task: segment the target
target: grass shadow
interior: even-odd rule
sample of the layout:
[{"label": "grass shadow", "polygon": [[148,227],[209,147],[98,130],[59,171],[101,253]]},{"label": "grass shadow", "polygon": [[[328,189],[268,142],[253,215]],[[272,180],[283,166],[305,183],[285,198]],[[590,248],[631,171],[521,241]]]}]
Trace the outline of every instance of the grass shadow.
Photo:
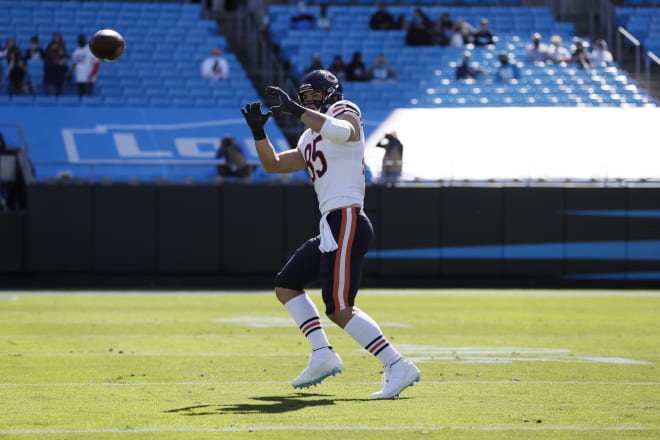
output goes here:
[{"label": "grass shadow", "polygon": [[284,396],[264,396],[251,398],[256,403],[243,403],[231,405],[198,405],[173,409],[164,411],[166,413],[175,413],[187,416],[202,416],[226,414],[277,414],[297,411],[308,407],[327,406],[335,405],[337,402],[360,401],[366,401],[372,399],[337,399],[331,395],[298,393],[294,395]]}]

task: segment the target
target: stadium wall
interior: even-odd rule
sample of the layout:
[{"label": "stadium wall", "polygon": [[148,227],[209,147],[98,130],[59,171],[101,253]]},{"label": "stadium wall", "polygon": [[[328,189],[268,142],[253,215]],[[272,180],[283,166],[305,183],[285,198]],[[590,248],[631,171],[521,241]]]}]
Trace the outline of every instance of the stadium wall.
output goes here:
[{"label": "stadium wall", "polygon": [[[520,187],[495,185],[488,187],[402,187],[368,186],[365,208],[375,227],[375,238],[364,266],[364,285],[398,285],[581,286],[601,285],[635,287],[660,286],[660,187]],[[219,288],[228,279],[238,279],[246,285],[269,287],[273,276],[299,244],[317,232],[319,216],[312,187],[305,185],[208,185],[114,185],[35,184],[28,187],[26,213],[0,213],[0,272],[3,285],[49,279],[64,284],[85,277],[92,280],[119,276],[128,279],[174,280],[182,285],[202,279]]]}]

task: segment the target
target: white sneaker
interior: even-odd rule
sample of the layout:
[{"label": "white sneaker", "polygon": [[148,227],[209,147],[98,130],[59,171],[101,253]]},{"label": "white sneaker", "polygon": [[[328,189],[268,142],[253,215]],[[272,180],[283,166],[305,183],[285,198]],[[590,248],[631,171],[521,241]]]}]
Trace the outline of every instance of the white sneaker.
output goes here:
[{"label": "white sneaker", "polygon": [[410,361],[403,357],[389,366],[385,366],[383,374],[383,388],[378,392],[371,394],[371,399],[391,399],[396,397],[406,388],[421,380],[421,374],[418,368]]},{"label": "white sneaker", "polygon": [[297,377],[291,383],[294,388],[306,388],[320,383],[326,378],[341,373],[343,364],[341,359],[335,351],[328,347],[328,348],[319,349],[312,352],[307,368]]}]

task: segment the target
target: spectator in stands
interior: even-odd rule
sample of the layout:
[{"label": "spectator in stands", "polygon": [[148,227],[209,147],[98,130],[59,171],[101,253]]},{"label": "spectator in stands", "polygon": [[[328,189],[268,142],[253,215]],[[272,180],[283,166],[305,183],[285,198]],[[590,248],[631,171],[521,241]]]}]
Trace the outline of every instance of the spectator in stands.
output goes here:
[{"label": "spectator in stands", "polygon": [[494,36],[489,26],[489,20],[483,17],[480,22],[480,27],[476,31],[472,33],[472,41],[475,46],[490,46],[495,43]]},{"label": "spectator in stands", "polygon": [[455,77],[457,81],[468,80],[474,80],[486,73],[484,69],[477,64],[472,62],[471,55],[472,55],[470,51],[465,51],[462,58],[461,64],[457,68],[455,73]]},{"label": "spectator in stands", "polygon": [[354,53],[350,63],[346,67],[346,79],[349,81],[364,81],[369,80],[368,71],[364,62],[363,61],[362,53],[359,51],[354,52]]},{"label": "spectator in stands", "polygon": [[372,14],[370,18],[370,29],[375,30],[387,30],[396,29],[397,25],[393,15],[388,11],[386,5],[383,3],[379,3],[377,11]]},{"label": "spectator in stands", "polygon": [[16,42],[14,38],[8,38],[4,47],[0,49],[0,60],[4,61],[6,64],[7,57],[10,52],[16,47]]},{"label": "spectator in stands", "polygon": [[313,29],[316,24],[316,18],[311,14],[307,11],[305,3],[301,1],[297,3],[296,12],[290,19],[291,29],[304,30]]},{"label": "spectator in stands", "polygon": [[403,146],[398,137],[396,132],[385,134],[385,137],[378,142],[376,146],[384,149],[385,151],[382,161],[381,172],[381,182],[386,184],[395,182],[401,177],[402,169],[402,162]]},{"label": "spectator in stands", "polygon": [[218,149],[216,153],[216,159],[225,159],[225,164],[217,164],[217,171],[219,176],[224,177],[249,177],[253,171],[247,160],[246,156],[238,142],[231,136],[227,135],[222,138]]},{"label": "spectator in stands", "polygon": [[452,35],[450,39],[449,46],[451,47],[460,48],[472,43],[472,36],[474,28],[462,18],[458,18],[454,23]]},{"label": "spectator in stands", "polygon": [[312,57],[311,63],[305,68],[304,72],[305,74],[312,71],[317,70],[323,70],[324,68],[322,61],[322,59],[321,54],[317,53],[315,53]]},{"label": "spectator in stands", "polygon": [[30,40],[30,48],[26,49],[24,59],[29,62],[32,61],[42,61],[45,57],[45,53],[40,44],[38,35],[33,35]]},{"label": "spectator in stands", "polygon": [[575,44],[571,56],[571,62],[582,68],[589,69],[592,67],[588,52],[587,52],[581,39],[576,39]]},{"label": "spectator in stands", "polygon": [[347,73],[345,64],[342,56],[338,54],[334,56],[331,64],[327,69],[332,73],[341,81],[346,80],[346,75]]},{"label": "spectator in stands", "polygon": [[423,46],[432,44],[432,31],[433,23],[427,15],[423,12],[421,8],[415,8],[411,19],[407,25],[407,31],[405,39],[405,44],[408,46]]},{"label": "spectator in stands", "polygon": [[43,83],[45,91],[47,95],[54,95],[59,97],[62,94],[64,82],[68,71],[68,58],[64,49],[56,42],[52,42],[46,52],[46,57],[44,61],[44,72]]},{"label": "spectator in stands", "polygon": [[590,58],[593,66],[598,66],[603,67],[609,65],[613,63],[613,55],[608,49],[607,42],[603,39],[597,39],[595,44],[590,54]]},{"label": "spectator in stands", "polygon": [[8,40],[8,41],[4,55],[7,65],[12,61],[17,58],[22,58],[21,53],[19,48],[16,44],[14,39],[12,38]]},{"label": "spectator in stands", "polygon": [[7,55],[8,77],[9,82],[8,87],[9,95],[21,95],[32,94],[32,87],[26,63],[21,55],[18,47],[14,46]]},{"label": "spectator in stands", "polygon": [[[7,52],[8,54],[7,44],[1,48],[0,49],[0,90],[3,86],[3,82],[5,74],[4,66],[6,62]],[[11,39],[11,38],[7,40],[8,44]]]},{"label": "spectator in stands", "polygon": [[330,20],[328,16],[328,3],[324,3],[320,5],[320,14],[316,22],[317,28],[322,30],[329,31],[331,27]]},{"label": "spectator in stands", "polygon": [[498,56],[499,61],[499,65],[496,72],[496,76],[499,81],[506,83],[511,83],[515,82],[520,79],[520,71],[518,67],[515,62],[511,62],[509,54],[506,52],[501,52]]},{"label": "spectator in stands", "polygon": [[221,80],[225,80],[229,78],[229,65],[226,59],[222,57],[220,48],[214,48],[211,53],[211,57],[206,58],[202,63],[200,67],[201,76],[205,79],[216,81]]},{"label": "spectator in stands", "polygon": [[397,75],[396,71],[394,70],[386,59],[384,54],[379,54],[374,60],[368,71],[368,75],[372,80],[377,81],[387,81],[396,79]]},{"label": "spectator in stands", "polygon": [[448,12],[444,12],[437,20],[435,20],[432,31],[433,45],[445,46],[449,45],[453,31],[453,22]]},{"label": "spectator in stands", "polygon": [[571,61],[571,53],[563,44],[562,38],[558,35],[553,35],[550,40],[551,44],[548,48],[548,57],[549,61],[556,63],[569,62]]},{"label": "spectator in stands", "polygon": [[548,49],[547,45],[542,42],[542,38],[540,33],[534,33],[532,37],[532,41],[526,46],[526,57],[527,61],[534,63],[543,63],[549,59]]},{"label": "spectator in stands", "polygon": [[45,51],[47,55],[49,50],[52,45],[57,44],[58,46],[58,51],[63,52],[66,57],[68,58],[68,54],[65,43],[62,36],[60,32],[55,32],[52,34],[52,38],[45,50]]},{"label": "spectator in stands", "polygon": [[100,61],[91,52],[87,43],[87,40],[84,34],[79,34],[77,38],[78,46],[72,55],[72,70],[74,74],[76,83],[78,97],[87,96],[92,96],[97,73],[100,66]]}]

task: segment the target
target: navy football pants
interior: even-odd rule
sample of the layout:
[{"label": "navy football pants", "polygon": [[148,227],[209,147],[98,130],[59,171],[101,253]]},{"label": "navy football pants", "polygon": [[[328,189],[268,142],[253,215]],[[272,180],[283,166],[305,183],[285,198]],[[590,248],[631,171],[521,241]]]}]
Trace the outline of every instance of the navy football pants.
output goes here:
[{"label": "navy football pants", "polygon": [[319,250],[320,236],[312,238],[299,247],[275,278],[275,286],[296,290],[303,291],[305,286],[320,278],[322,287],[322,296],[326,307],[325,314],[330,314],[353,306],[361,280],[362,263],[373,236],[373,228],[370,221],[364,212],[358,208],[343,208],[330,212],[327,216],[327,220],[338,247],[336,251],[323,253]]}]

